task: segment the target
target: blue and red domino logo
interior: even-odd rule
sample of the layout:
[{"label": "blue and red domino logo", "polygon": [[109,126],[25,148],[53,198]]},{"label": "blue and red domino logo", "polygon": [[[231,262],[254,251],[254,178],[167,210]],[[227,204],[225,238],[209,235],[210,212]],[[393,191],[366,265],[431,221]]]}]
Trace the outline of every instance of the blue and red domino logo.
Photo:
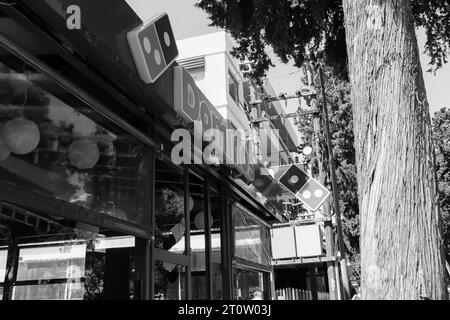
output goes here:
[{"label": "blue and red domino logo", "polygon": [[142,81],[148,84],[153,83],[161,76],[176,59],[178,55],[178,51],[168,15],[165,13],[155,17],[149,21],[129,32],[127,36],[129,44],[136,67],[138,73]]}]

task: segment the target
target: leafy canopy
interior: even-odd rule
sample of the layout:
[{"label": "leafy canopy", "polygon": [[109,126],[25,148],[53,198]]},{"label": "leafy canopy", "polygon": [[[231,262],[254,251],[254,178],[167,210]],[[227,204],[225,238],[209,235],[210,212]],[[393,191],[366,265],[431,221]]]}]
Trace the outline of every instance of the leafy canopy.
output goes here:
[{"label": "leafy canopy", "polygon": [[[211,25],[222,28],[229,32],[237,42],[237,46],[233,49],[233,55],[242,60],[254,60],[255,69],[252,74],[254,78],[258,79],[264,76],[269,67],[274,65],[265,50],[266,46],[271,46],[278,57],[286,64],[289,60],[294,61],[296,66],[300,67],[305,59],[320,58],[325,64],[333,66],[339,75],[347,76],[346,67],[347,55],[345,38],[343,0],[283,0],[279,1],[267,0],[200,0],[196,5],[207,13],[212,21]],[[431,64],[434,70],[441,68],[447,61],[450,39],[450,0],[412,0],[415,25],[425,29],[427,37],[425,51],[431,58]]]},{"label": "leafy canopy", "polygon": [[438,184],[441,212],[443,223],[443,235],[447,257],[450,257],[450,109],[444,108],[434,114],[433,120],[433,134],[436,151],[436,165]]}]

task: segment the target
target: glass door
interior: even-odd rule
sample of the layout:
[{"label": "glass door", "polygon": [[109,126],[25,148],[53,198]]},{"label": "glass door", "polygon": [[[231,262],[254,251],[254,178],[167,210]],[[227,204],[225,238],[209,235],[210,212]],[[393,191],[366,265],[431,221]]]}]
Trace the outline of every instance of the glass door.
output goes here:
[{"label": "glass door", "polygon": [[245,207],[239,203],[235,203],[232,207],[232,220],[234,232],[233,283],[233,298],[237,300],[266,300],[271,298],[270,276],[272,271],[271,262],[271,252],[270,233],[269,226]]},{"label": "glass door", "polygon": [[234,291],[234,300],[263,300],[268,299],[269,295],[270,287],[268,284],[270,274],[266,272],[248,268],[244,266],[235,266],[233,269]]},{"label": "glass door", "polygon": [[155,160],[155,187],[154,208],[155,212],[154,217],[155,234],[153,254],[154,268],[153,282],[154,284],[154,300],[186,300],[189,296],[189,256],[186,250],[187,246],[186,235],[189,234],[190,214],[195,205],[193,197],[188,194],[187,181],[186,173],[184,171],[170,163],[158,160]]}]

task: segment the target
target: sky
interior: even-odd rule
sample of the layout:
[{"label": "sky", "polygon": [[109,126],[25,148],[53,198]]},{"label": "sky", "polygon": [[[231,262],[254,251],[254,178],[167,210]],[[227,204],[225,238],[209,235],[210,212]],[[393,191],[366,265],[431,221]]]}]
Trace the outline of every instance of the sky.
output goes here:
[{"label": "sky", "polygon": [[[194,3],[199,2],[195,0],[126,0],[131,7],[135,10],[142,20],[149,20],[153,15],[164,12],[168,13],[176,39],[178,40],[210,33],[216,32],[221,30],[214,27],[209,27],[210,21],[205,13],[200,9],[194,7]],[[450,107],[450,63],[445,65],[444,68],[439,70],[435,76],[433,73],[426,72],[430,60],[425,54],[421,54],[421,60],[430,108],[430,112],[433,113],[443,107]],[[298,84],[300,83],[298,69],[294,68],[292,64],[284,65],[269,48],[269,54],[276,66],[270,69],[267,76],[274,89],[278,93],[294,94],[299,88]],[[417,33],[418,38],[419,50],[423,52],[426,39],[425,35],[422,30]],[[295,101],[290,101],[287,112],[293,112],[296,108]]]}]

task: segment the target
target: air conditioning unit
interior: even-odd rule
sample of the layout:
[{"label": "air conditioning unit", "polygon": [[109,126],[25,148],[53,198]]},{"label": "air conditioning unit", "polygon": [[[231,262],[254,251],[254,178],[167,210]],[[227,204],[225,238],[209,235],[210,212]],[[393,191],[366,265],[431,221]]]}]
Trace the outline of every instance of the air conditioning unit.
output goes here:
[{"label": "air conditioning unit", "polygon": [[324,234],[322,230],[318,224],[308,224],[295,227],[295,235],[297,252],[297,256],[302,258],[322,256],[324,248],[323,239]]},{"label": "air conditioning unit", "polygon": [[273,259],[277,260],[278,259],[288,259],[293,258],[297,256],[296,249],[294,228],[290,226],[289,227],[275,228],[271,230],[272,236],[272,249]]}]

